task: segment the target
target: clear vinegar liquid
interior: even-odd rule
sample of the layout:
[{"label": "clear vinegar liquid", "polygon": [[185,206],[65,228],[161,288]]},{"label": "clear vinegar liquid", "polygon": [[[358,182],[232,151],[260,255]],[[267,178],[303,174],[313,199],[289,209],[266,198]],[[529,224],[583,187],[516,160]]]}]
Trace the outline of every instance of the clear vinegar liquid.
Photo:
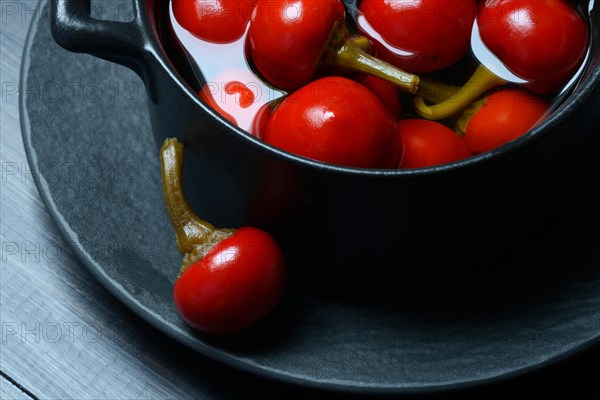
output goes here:
[{"label": "clear vinegar liquid", "polygon": [[[230,121],[244,130],[252,134],[256,134],[255,120],[260,111],[277,100],[285,96],[286,92],[270,86],[254,72],[246,56],[246,42],[249,24],[245,32],[239,39],[229,43],[214,43],[200,39],[181,26],[176,20],[173,12],[172,3],[169,3],[169,21],[177,39],[187,55],[188,62],[192,64],[196,80],[202,86],[198,92],[204,90],[204,95],[212,97],[213,102],[208,103],[214,108],[218,107],[228,115]],[[196,83],[191,87],[198,87]]]},{"label": "clear vinegar liquid", "polygon": [[[233,119],[228,118],[233,123],[249,133],[259,136],[256,131],[256,118],[261,110],[285,97],[288,93],[271,86],[258,75],[247,58],[246,42],[248,31],[248,25],[244,34],[236,41],[224,44],[208,42],[197,37],[181,26],[175,19],[171,2],[169,2],[169,22],[179,44],[185,50],[187,61],[194,72],[194,81],[189,84],[200,92],[202,88],[213,97],[214,103],[208,103],[214,108],[222,107]],[[462,85],[479,64],[514,86],[523,85],[526,81],[513,74],[496,56],[489,51],[479,36],[477,21],[475,21],[471,34],[471,53],[456,65],[431,74],[432,77],[449,84]],[[343,0],[347,11],[349,29],[355,33],[358,26],[376,38],[380,35],[370,27],[358,9],[361,0]],[[550,103],[549,113],[556,109],[570,94],[585,71],[590,54],[591,43],[586,57],[578,71],[559,93],[547,97]],[[592,15],[597,14],[595,0],[571,2],[587,20],[591,31],[592,23]],[[411,108],[410,95],[403,95],[407,107],[403,107],[404,116],[412,118],[418,117]],[[245,100],[239,90],[231,90],[230,82],[239,82],[252,101]],[[452,128],[455,121],[450,118],[441,122]],[[397,52],[403,52],[399,49],[393,50]]]}]

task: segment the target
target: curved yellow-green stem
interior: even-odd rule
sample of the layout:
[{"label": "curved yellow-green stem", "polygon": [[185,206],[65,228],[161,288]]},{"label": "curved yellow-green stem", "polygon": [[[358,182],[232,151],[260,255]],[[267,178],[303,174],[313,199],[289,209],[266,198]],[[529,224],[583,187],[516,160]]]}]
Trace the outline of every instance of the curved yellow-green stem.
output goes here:
[{"label": "curved yellow-green stem", "polygon": [[168,216],[175,231],[177,246],[180,252],[184,254],[180,275],[191,265],[203,258],[206,253],[220,241],[234,233],[235,229],[217,229],[211,224],[201,219],[193,212],[186,199],[182,184],[183,158],[183,145],[173,138],[165,140],[160,150],[163,195]]},{"label": "curved yellow-green stem", "polygon": [[441,103],[455,95],[460,90],[460,86],[451,85],[447,84],[421,76],[417,93],[417,95],[425,99],[429,103],[435,103],[433,104]]},{"label": "curved yellow-green stem", "polygon": [[181,253],[189,253],[193,251],[193,247],[199,243],[202,243],[216,228],[211,224],[200,219],[191,209],[183,191],[182,182],[183,156],[183,145],[174,138],[165,139],[160,151],[161,159],[162,185],[165,204],[168,215],[175,232],[177,241],[177,245]]},{"label": "curved yellow-green stem", "polygon": [[426,104],[424,96],[417,95],[414,99],[415,111],[424,118],[432,120],[437,120],[449,117],[461,111],[467,107],[475,100],[487,91],[495,87],[505,85],[507,82],[495,75],[482,65],[480,65],[465,85],[447,99],[437,104],[431,105]]},{"label": "curved yellow-green stem", "polygon": [[364,36],[357,35],[349,38],[350,41],[362,50],[370,54],[372,46],[371,43],[368,38]]},{"label": "curved yellow-green stem", "polygon": [[351,39],[343,41],[340,47],[335,50],[335,53],[328,62],[329,64],[354,70],[377,76],[398,86],[402,91],[414,94],[418,91],[419,77],[404,71],[396,67],[365,52],[366,44],[360,37],[355,37]]}]

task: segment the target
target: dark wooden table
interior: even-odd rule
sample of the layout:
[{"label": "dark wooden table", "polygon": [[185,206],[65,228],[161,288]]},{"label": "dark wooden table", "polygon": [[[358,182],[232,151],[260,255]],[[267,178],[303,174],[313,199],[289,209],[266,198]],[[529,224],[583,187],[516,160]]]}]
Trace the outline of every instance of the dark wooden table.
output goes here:
[{"label": "dark wooden table", "polygon": [[[26,34],[38,2],[34,0],[18,1],[1,0],[0,42],[1,52],[1,136],[0,152],[2,172],[1,183],[1,239],[2,255],[0,274],[0,399],[38,399],[72,398],[77,399],[144,399],[181,398],[224,399],[258,398],[268,392],[282,398],[348,398],[341,395],[319,392],[268,381],[226,367],[193,352],[158,332],[127,309],[102,288],[74,256],[45,209],[32,178],[23,147],[19,121],[18,98],[20,60]],[[597,347],[544,370],[503,383],[462,392],[436,394],[435,398],[505,398],[516,393],[540,396],[555,394],[567,396],[576,388],[584,394],[575,398],[600,399],[600,385],[593,382],[600,370],[600,347]]]}]

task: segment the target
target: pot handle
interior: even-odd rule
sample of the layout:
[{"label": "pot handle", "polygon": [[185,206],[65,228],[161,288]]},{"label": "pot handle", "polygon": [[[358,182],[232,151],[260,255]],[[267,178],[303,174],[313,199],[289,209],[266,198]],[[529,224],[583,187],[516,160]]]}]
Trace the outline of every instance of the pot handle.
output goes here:
[{"label": "pot handle", "polygon": [[51,28],[54,39],[60,46],[70,51],[88,53],[129,67],[140,73],[139,67],[145,55],[145,45],[147,41],[140,19],[140,1],[134,1],[134,19],[130,22],[123,22],[99,20],[91,17],[91,7],[90,0],[51,0]]}]

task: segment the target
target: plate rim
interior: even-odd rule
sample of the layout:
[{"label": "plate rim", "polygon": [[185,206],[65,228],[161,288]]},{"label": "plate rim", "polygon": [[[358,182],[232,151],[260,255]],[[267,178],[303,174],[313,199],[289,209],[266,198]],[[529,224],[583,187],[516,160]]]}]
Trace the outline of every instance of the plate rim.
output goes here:
[{"label": "plate rim", "polygon": [[398,385],[362,384],[355,382],[312,379],[297,376],[250,362],[248,358],[239,357],[205,343],[162,318],[159,314],[144,306],[105,272],[101,265],[89,255],[78,238],[77,234],[72,230],[55,203],[49,188],[41,171],[36,152],[32,142],[32,132],[27,105],[28,96],[26,91],[32,44],[41,23],[47,19],[43,17],[43,10],[51,0],[41,0],[37,6],[36,12],[29,27],[21,58],[19,84],[19,115],[22,138],[27,159],[39,194],[48,212],[58,228],[63,238],[75,253],[78,259],[101,285],[130,310],[160,332],[204,356],[233,368],[261,377],[287,384],[339,393],[358,394],[389,394],[404,395],[441,393],[505,382],[555,365],[600,343],[600,331],[596,336],[575,344],[567,350],[553,354],[542,360],[507,371],[481,378],[448,381],[437,384],[425,384],[421,385],[409,384]]}]

